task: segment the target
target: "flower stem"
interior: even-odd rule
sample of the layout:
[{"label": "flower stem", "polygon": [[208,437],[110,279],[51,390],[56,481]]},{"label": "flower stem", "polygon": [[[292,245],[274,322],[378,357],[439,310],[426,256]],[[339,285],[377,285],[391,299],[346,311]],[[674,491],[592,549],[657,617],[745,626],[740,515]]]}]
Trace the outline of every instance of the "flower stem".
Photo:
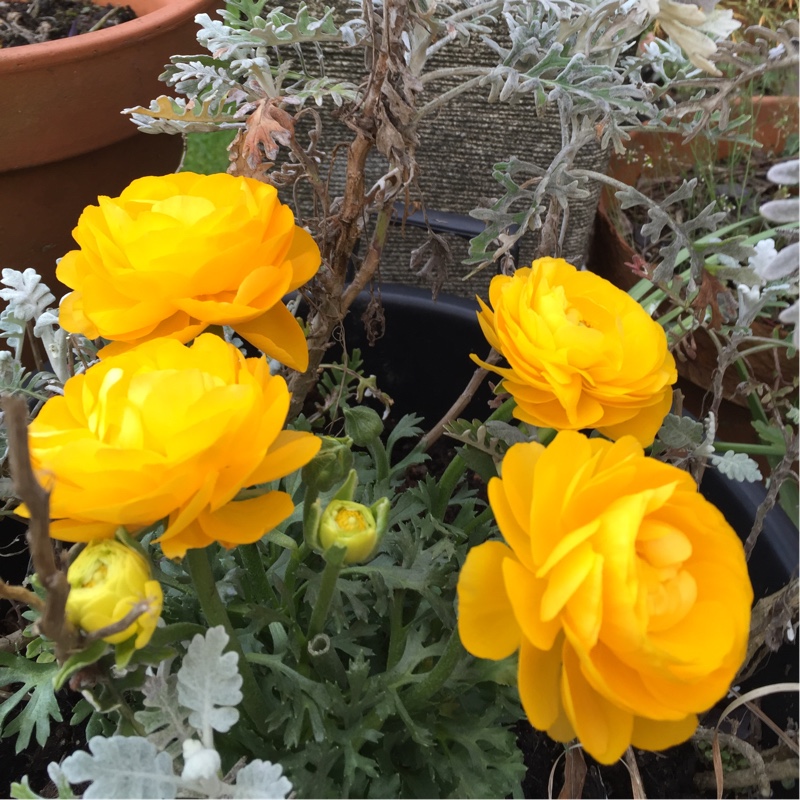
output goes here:
[{"label": "flower stem", "polygon": [[109,680],[105,685],[118,704],[118,710],[123,718],[130,724],[137,736],[146,737],[146,732],[142,726],[135,718],[134,713],[130,706],[125,699],[122,693],[116,685],[113,680]]},{"label": "flower stem", "polygon": [[457,628],[452,631],[444,651],[435,666],[417,683],[409,691],[405,704],[410,711],[420,707],[442,687],[451,676],[458,661],[465,651],[461,643]]},{"label": "flower stem", "polygon": [[782,456],[785,452],[785,445],[782,443],[773,445],[715,441],[714,448],[718,453],[723,453],[729,451],[751,455],[776,456]]},{"label": "flower stem", "polygon": [[347,550],[343,547],[333,546],[325,553],[326,561],[321,578],[320,590],[313,609],[307,636],[307,641],[311,641],[315,636],[323,631],[338,577],[343,565],[343,561]]},{"label": "flower stem", "polygon": [[222,625],[229,637],[231,648],[239,655],[238,668],[243,680],[242,689],[244,697],[242,706],[261,735],[266,737],[270,734],[267,722],[270,711],[250,665],[247,661],[236,631],[218,592],[211,567],[209,548],[188,549],[184,562],[195,586],[200,604],[209,626]]},{"label": "flower stem", "polygon": [[402,655],[405,645],[405,630],[403,624],[403,615],[405,599],[405,589],[395,589],[392,596],[390,615],[390,630],[388,650],[387,655],[386,672],[392,669],[397,663]]},{"label": "flower stem", "polygon": [[368,445],[367,448],[376,466],[376,481],[380,482],[389,478],[390,472],[390,465],[386,449],[382,442],[379,440]]}]

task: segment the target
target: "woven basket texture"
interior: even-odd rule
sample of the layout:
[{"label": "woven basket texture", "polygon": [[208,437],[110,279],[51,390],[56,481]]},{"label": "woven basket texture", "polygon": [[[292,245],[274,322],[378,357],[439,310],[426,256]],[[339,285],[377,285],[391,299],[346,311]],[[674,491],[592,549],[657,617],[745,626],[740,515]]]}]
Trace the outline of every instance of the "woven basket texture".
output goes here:
[{"label": "woven basket texture", "polygon": [[[562,124],[556,107],[538,117],[531,97],[523,96],[518,103],[488,103],[488,85],[465,92],[424,120],[419,129],[419,145],[415,153],[419,172],[408,198],[415,208],[468,214],[474,208],[486,206],[503,194],[502,186],[492,177],[492,165],[515,156],[546,169],[562,147]],[[421,246],[428,236],[423,229],[397,226],[391,228],[379,271],[383,282],[430,287],[431,279],[416,274],[410,265],[412,250]],[[468,256],[468,241],[451,235],[444,236],[452,254],[452,261],[442,259],[433,270],[447,269],[442,291],[466,297],[485,296],[493,273],[491,266],[465,282],[464,278],[474,267],[462,263]],[[599,184],[593,184],[588,199],[570,202],[568,226],[561,255],[576,266],[585,264],[601,188]],[[346,149],[340,147],[331,170],[329,160],[335,146],[352,140],[352,133],[341,121],[330,103],[319,110],[323,128],[319,149],[327,155],[322,174],[329,172],[332,197],[341,194],[344,184]],[[337,46],[324,46],[325,73],[331,77],[359,83],[365,74],[364,53],[359,50],[347,51]],[[425,71],[474,64],[494,65],[497,61],[486,46],[462,47],[455,42],[434,55]],[[581,150],[575,162],[579,167],[605,171],[609,155],[595,142]],[[432,81],[417,98],[419,107],[458,83],[460,79]],[[367,162],[367,189],[386,172],[387,161],[375,150]],[[539,234],[529,231],[521,241],[519,265],[529,264],[536,252]],[[299,211],[304,215],[312,214],[308,194],[301,189],[298,194]],[[285,3],[286,13],[292,13],[293,4]]]}]

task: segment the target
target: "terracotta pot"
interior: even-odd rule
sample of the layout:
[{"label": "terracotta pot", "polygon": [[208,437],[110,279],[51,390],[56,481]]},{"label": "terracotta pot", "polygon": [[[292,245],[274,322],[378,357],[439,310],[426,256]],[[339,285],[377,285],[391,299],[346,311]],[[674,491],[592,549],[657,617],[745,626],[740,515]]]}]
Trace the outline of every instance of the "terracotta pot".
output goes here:
[{"label": "terracotta pot", "polygon": [[[710,163],[727,158],[737,145],[727,141],[712,143],[701,136],[685,144],[681,135],[644,130],[637,130],[632,133],[624,154],[611,154],[607,175],[634,187],[640,178],[653,178],[673,176],[689,169],[697,163]],[[797,96],[765,96],[752,98],[752,108],[747,108],[753,119],[752,130],[746,127],[744,131],[763,147],[765,153],[779,155],[783,152],[790,136],[798,133],[798,119],[800,111]],[[610,196],[604,192],[603,203],[608,208]]]},{"label": "terracotta pot", "polygon": [[[612,177],[634,187],[640,179],[657,179],[687,172],[697,163],[712,163],[730,156],[733,145],[728,142],[711,143],[704,138],[685,144],[680,136],[647,131],[636,131],[632,135],[626,154],[612,156],[607,173]],[[634,260],[635,251],[620,234],[612,221],[618,212],[613,194],[604,192],[596,221],[588,268],[627,291],[640,279],[626,265]],[[762,97],[753,99],[753,137],[761,143],[767,153],[782,154],[790,135],[798,132],[798,101],[796,97]],[[716,365],[716,348],[705,331],[700,329],[695,336],[696,357],[677,361],[688,410],[702,417],[702,405]],[[724,396],[728,402],[720,417],[728,431],[718,431],[722,439],[742,441],[757,441],[745,398],[735,392],[741,380],[734,369],[728,369],[724,381]],[[773,351],[757,354],[749,359],[757,378],[772,385],[780,376],[787,381],[797,372],[798,358],[788,359],[782,349],[776,364]],[[774,328],[769,323],[756,321],[754,328],[756,335],[770,337]]]},{"label": "terracotta pot", "polygon": [[2,266],[20,269],[34,267],[53,282],[54,261],[72,247],[71,232],[83,207],[96,201],[97,195],[116,195],[135,177],[174,171],[178,165],[182,147],[181,137],[141,135],[127,117],[120,115],[121,109],[147,103],[167,89],[157,78],[172,54],[197,51],[195,15],[204,12],[214,15],[220,0],[127,0],[139,18],[102,30],[60,40],[0,50],[0,234]]}]

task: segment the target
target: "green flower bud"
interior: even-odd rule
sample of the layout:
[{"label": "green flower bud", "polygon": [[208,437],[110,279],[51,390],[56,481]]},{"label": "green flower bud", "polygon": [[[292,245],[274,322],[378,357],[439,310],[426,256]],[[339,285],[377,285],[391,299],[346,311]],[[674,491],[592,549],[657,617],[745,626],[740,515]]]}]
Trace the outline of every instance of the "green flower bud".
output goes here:
[{"label": "green flower bud", "polygon": [[357,446],[365,447],[371,444],[382,435],[384,426],[380,416],[375,410],[366,406],[358,406],[354,408],[344,408],[343,412],[345,420],[345,430],[347,434]]},{"label": "green flower bud", "polygon": [[388,522],[389,499],[383,497],[369,508],[362,504],[346,500],[331,500],[320,519],[317,539],[324,552],[335,546],[345,548],[344,564],[362,563],[371,557],[386,530]]},{"label": "green flower bud", "polygon": [[322,444],[321,448],[315,457],[302,468],[301,477],[308,487],[312,487],[317,492],[327,492],[337,483],[343,480],[352,468],[353,460],[351,449],[353,442],[351,438],[346,436],[341,438],[321,436]]}]

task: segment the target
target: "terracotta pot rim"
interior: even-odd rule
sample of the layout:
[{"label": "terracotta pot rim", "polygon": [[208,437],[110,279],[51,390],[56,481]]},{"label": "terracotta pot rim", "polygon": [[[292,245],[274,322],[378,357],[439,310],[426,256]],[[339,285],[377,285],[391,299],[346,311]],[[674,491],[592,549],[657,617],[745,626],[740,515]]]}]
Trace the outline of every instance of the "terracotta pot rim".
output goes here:
[{"label": "terracotta pot rim", "polygon": [[[0,74],[42,68],[52,69],[53,67],[85,59],[95,54],[132,44],[136,45],[149,38],[185,24],[187,11],[204,12],[208,4],[206,0],[156,0],[162,6],[151,11],[139,12],[142,16],[109,28],[69,38],[0,49]],[[116,5],[125,4],[125,0],[111,0]],[[128,0],[127,4],[135,7],[137,2]]]}]

